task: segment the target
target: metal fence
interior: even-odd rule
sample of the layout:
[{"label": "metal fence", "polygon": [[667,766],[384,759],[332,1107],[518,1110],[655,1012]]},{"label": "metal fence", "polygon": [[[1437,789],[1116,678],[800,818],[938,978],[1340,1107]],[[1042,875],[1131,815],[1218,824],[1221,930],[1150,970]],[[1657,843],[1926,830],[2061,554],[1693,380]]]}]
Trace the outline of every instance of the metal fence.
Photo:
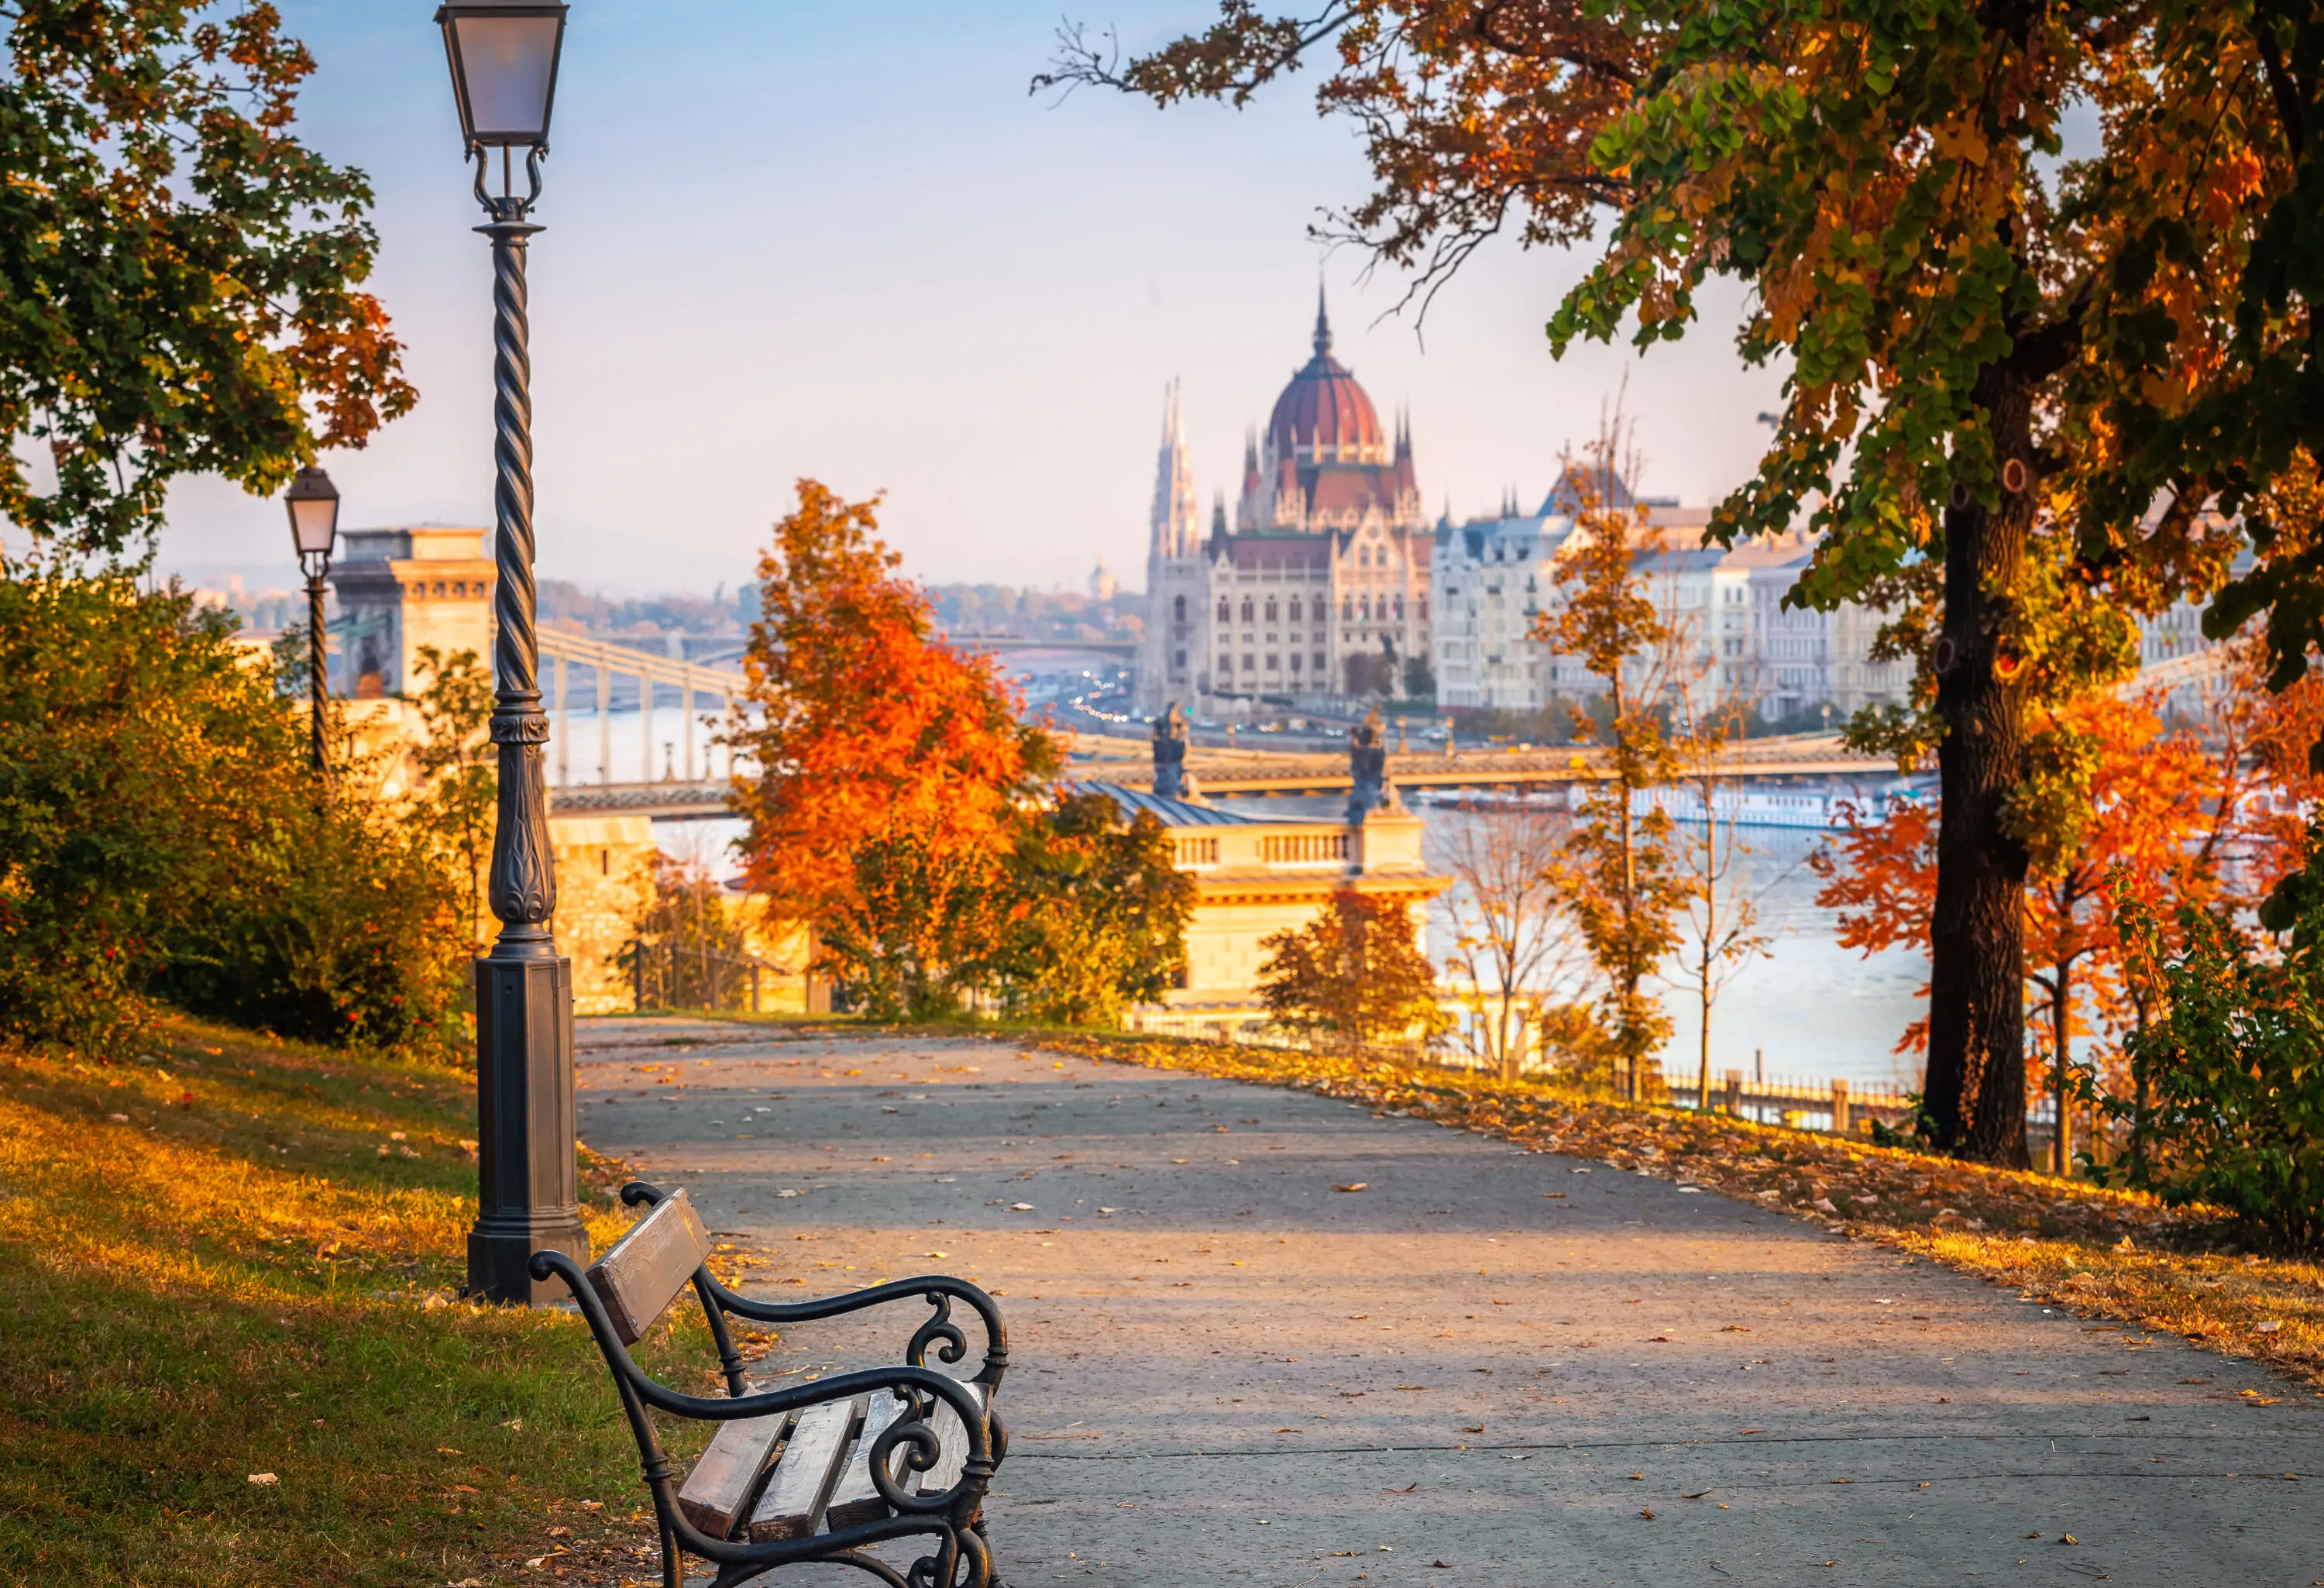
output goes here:
[{"label": "metal fence", "polygon": [[701,939],[669,938],[634,938],[621,950],[621,960],[630,975],[634,1010],[680,1009],[761,1012],[764,996],[775,978],[795,974],[793,969],[752,954],[735,955],[712,949]]}]

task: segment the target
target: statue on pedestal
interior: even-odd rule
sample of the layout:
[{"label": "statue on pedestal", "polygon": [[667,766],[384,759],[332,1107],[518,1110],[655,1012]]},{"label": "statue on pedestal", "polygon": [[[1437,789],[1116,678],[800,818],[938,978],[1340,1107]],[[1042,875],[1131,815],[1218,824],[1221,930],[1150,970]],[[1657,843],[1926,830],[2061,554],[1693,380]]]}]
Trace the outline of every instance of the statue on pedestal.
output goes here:
[{"label": "statue on pedestal", "polygon": [[1382,742],[1383,727],[1380,713],[1375,706],[1360,726],[1351,731],[1349,753],[1351,789],[1345,819],[1351,825],[1361,824],[1369,811],[1380,808],[1397,808],[1395,795],[1387,777],[1387,749]]},{"label": "statue on pedestal", "polygon": [[1152,735],[1153,790],[1156,797],[1177,799],[1192,799],[1196,796],[1193,778],[1185,772],[1184,764],[1188,747],[1188,728],[1185,716],[1177,703],[1170,703],[1165,714],[1155,721]]}]

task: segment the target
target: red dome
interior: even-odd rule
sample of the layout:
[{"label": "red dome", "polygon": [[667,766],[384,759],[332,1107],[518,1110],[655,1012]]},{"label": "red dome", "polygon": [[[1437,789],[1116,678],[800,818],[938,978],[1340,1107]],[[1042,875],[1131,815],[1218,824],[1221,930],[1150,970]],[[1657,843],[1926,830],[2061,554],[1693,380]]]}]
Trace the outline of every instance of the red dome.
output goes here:
[{"label": "red dome", "polygon": [[1387,462],[1389,451],[1371,401],[1348,369],[1331,355],[1332,337],[1320,293],[1312,360],[1296,373],[1276,402],[1267,432],[1277,458],[1312,461],[1314,448],[1350,449],[1334,455],[1350,462]]}]

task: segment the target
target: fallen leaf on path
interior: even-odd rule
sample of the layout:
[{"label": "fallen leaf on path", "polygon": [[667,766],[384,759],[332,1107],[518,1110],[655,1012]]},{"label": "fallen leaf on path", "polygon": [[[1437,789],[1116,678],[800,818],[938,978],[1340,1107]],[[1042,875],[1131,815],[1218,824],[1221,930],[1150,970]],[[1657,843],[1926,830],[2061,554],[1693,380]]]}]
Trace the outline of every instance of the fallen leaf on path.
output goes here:
[{"label": "fallen leaf on path", "polygon": [[1419,1486],[1416,1482],[1399,1489],[1386,1489],[1381,1491],[1385,1493],[1407,1493],[1416,1491]]},{"label": "fallen leaf on path", "polygon": [[1702,1498],[1714,1491],[1716,1489],[1707,1489],[1703,1491],[1690,1492],[1682,1491],[1682,1498],[1691,1500]]},{"label": "fallen leaf on path", "polygon": [[1485,1431],[1485,1425],[1476,1425],[1474,1426],[1463,1426],[1459,1431],[1473,1434],[1479,1434]]},{"label": "fallen leaf on path", "polygon": [[1332,1187],[1335,1192],[1345,1193],[1361,1192],[1368,1189],[1368,1182],[1359,1182],[1335,1185]]},{"label": "fallen leaf on path", "polygon": [[1766,1432],[1764,1428],[1755,1428],[1741,1429],[1740,1434],[1745,1436],[1760,1434]]},{"label": "fallen leaf on path", "polygon": [[2079,1545],[2080,1541],[2075,1536],[2069,1533],[2061,1536],[2060,1541],[2061,1545],[2072,1546]]},{"label": "fallen leaf on path", "polygon": [[1645,1519],[1654,1519],[1655,1513],[1649,1508],[1640,1510],[1639,1515]]}]

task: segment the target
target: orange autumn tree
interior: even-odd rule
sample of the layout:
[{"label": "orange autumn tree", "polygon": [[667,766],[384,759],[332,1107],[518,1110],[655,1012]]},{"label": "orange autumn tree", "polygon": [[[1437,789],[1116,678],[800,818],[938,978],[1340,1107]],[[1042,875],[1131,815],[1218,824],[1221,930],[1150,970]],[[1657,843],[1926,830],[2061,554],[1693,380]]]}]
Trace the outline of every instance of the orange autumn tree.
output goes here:
[{"label": "orange autumn tree", "polygon": [[[2231,782],[2239,753],[2233,738],[2209,746],[2190,730],[2166,732],[2154,699],[2100,693],[2035,715],[2035,728],[2077,747],[2082,764],[2068,770],[2090,790],[2086,812],[2075,826],[2034,834],[2022,915],[2032,1015],[2044,1062],[2038,1072],[2061,1121],[2050,1161],[2062,1174],[2073,1151],[2068,1107],[2077,1090],[2071,1057],[2077,1039],[2118,1033],[2132,1022],[2116,907],[2122,891],[2165,912],[2173,900],[2207,900],[2218,888],[2213,863],[2234,814]],[[1835,843],[1809,862],[1824,881],[1817,902],[1839,912],[1840,941],[1868,955],[1906,946],[1927,951],[1936,882],[1937,810],[1912,801],[1893,800],[1881,820],[1846,808]],[[1908,1026],[1895,1050],[1923,1051],[1929,1036],[1925,1016]]]},{"label": "orange autumn tree", "polygon": [[921,1016],[956,1009],[980,902],[1010,844],[1014,808],[1056,769],[1056,753],[1046,732],[1018,721],[1017,701],[987,659],[959,651],[936,637],[925,595],[894,572],[900,559],[877,537],[876,502],[846,503],[816,481],[800,480],[798,508],[779,522],[758,570],[761,607],[743,660],[746,684],[727,738],[755,767],[737,782],[730,803],[749,826],[740,845],[745,877],[779,919],[813,928],[820,966],[843,983],[866,1013]]},{"label": "orange autumn tree", "polygon": [[1618,1064],[1618,1084],[1633,1101],[1645,1096],[1646,1066],[1673,1028],[1665,1005],[1647,986],[1682,943],[1679,917],[1692,891],[1668,811],[1640,798],[1677,778],[1679,758],[1664,727],[1678,652],[1677,635],[1638,568],[1649,528],[1643,509],[1618,506],[1613,487],[1620,471],[1637,478],[1635,457],[1627,472],[1616,469],[1627,426],[1618,414],[1577,461],[1569,456],[1561,480],[1575,494],[1575,531],[1557,559],[1558,599],[1533,620],[1528,638],[1577,661],[1601,687],[1604,719],[1577,708],[1572,718],[1576,740],[1595,738],[1603,752],[1605,773],[1592,788],[1565,843],[1568,862],[1557,871],[1561,905],[1571,915],[1602,983],[1595,1011],[1598,1033],[1588,1048]]},{"label": "orange autumn tree", "polygon": [[2301,871],[2305,860],[2311,812],[2324,808],[2324,770],[2311,759],[2311,749],[2324,740],[2324,677],[2311,669],[2277,694],[2266,687],[2269,656],[2256,637],[2238,639],[2227,651],[2220,685],[2227,697],[2217,714],[2227,732],[2240,734],[2247,744],[2252,774],[2257,786],[2245,808],[2243,826],[2255,891],[2269,891],[2283,877]]}]

